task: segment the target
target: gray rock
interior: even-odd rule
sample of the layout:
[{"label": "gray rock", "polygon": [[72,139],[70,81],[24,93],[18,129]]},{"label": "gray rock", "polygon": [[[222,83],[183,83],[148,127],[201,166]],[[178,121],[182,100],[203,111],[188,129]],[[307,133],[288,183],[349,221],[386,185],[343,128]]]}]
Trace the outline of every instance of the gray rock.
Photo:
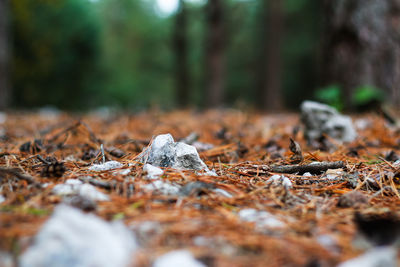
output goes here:
[{"label": "gray rock", "polygon": [[301,106],[301,119],[305,126],[305,132],[307,140],[311,142],[319,138],[324,134],[343,142],[351,142],[358,136],[353,126],[351,118],[347,116],[342,115],[333,108],[327,105],[316,102],[310,101],[304,101]]},{"label": "gray rock", "polygon": [[169,134],[162,134],[164,135],[159,135],[155,138],[150,146],[144,150],[142,155],[140,158],[141,162],[151,164],[158,167],[170,167],[178,169],[193,170],[209,170],[205,164],[200,158],[196,148],[190,145],[184,143],[178,142],[174,142],[173,137]]},{"label": "gray rock", "polygon": [[399,266],[397,260],[397,252],[395,248],[391,247],[376,247],[357,257],[341,263],[338,267],[361,267],[359,266],[366,267],[394,267]]},{"label": "gray rock", "polygon": [[132,233],[120,222],[109,223],[92,214],[86,214],[77,209],[64,205],[60,205],[55,210],[52,216],[44,225],[36,237],[33,245],[20,257],[20,267],[49,267],[53,266],[64,267],[77,267],[86,266],[109,267],[119,267],[128,266],[131,262],[133,253],[137,247],[136,241]]},{"label": "gray rock", "polygon": [[195,181],[197,182],[190,182],[183,186],[180,191],[180,195],[185,196],[198,196],[209,191],[210,191],[216,187],[212,184],[199,181]]}]

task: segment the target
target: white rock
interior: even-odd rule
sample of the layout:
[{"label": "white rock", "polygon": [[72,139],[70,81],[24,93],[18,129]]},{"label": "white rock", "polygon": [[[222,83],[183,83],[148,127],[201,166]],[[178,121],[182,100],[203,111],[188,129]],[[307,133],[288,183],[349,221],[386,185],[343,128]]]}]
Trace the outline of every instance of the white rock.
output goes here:
[{"label": "white rock", "polygon": [[304,101],[301,106],[301,117],[302,121],[305,125],[306,129],[305,134],[309,142],[311,142],[319,138],[324,134],[326,134],[340,141],[347,142],[351,142],[358,136],[353,126],[352,121],[350,117],[339,114],[335,109],[327,105],[316,102],[310,101]]},{"label": "white rock", "polygon": [[274,229],[279,228],[283,228],[286,224],[275,217],[275,216],[268,212],[264,211],[258,211],[254,209],[243,209],[239,211],[239,216],[241,220],[249,222],[255,222],[257,229],[270,228]]},{"label": "white rock", "polygon": [[153,262],[153,267],[205,267],[207,266],[197,260],[193,257],[192,253],[186,250],[176,250],[178,251],[173,251],[165,254],[156,259],[154,263]]},{"label": "white rock", "polygon": [[89,184],[83,184],[79,189],[79,195],[83,197],[87,198],[94,201],[108,201],[109,199],[109,197],[103,193],[97,190],[93,185]]},{"label": "white rock", "polygon": [[150,179],[156,179],[162,175],[163,175],[164,171],[161,169],[152,165],[147,163],[143,167],[143,171],[147,173],[146,177]]},{"label": "white rock", "polygon": [[141,162],[151,164],[158,167],[170,167],[178,169],[209,170],[205,164],[200,158],[196,148],[190,145],[184,143],[178,142],[174,142],[173,137],[169,134],[162,134],[164,135],[159,135],[155,138],[150,146],[144,150],[142,155],[140,158]]},{"label": "white rock", "polygon": [[387,247],[376,247],[357,257],[344,262],[338,265],[338,267],[394,267],[398,266],[397,256],[397,252],[395,248],[385,246]]},{"label": "white rock", "polygon": [[267,181],[276,182],[280,180],[281,179],[281,175],[274,175],[270,177]]},{"label": "white rock", "polygon": [[85,266],[108,267],[123,267],[128,266],[131,262],[132,254],[137,247],[136,241],[132,233],[120,222],[109,223],[92,214],[86,214],[75,208],[64,205],[59,205],[55,210],[52,216],[44,225],[36,237],[34,244],[20,257],[20,267],[78,267]]},{"label": "white rock", "polygon": [[69,179],[63,184],[59,184],[55,186],[52,190],[53,193],[57,195],[64,196],[78,195],[85,198],[89,199],[93,201],[108,201],[109,197],[105,194],[97,190],[93,185],[87,184],[83,184],[80,180],[76,179]]},{"label": "white rock", "polygon": [[178,194],[180,190],[180,186],[178,185],[173,185],[163,181],[159,180],[156,180],[151,183],[148,184],[143,187],[146,190],[151,191],[155,191],[155,190],[164,195],[178,195]]},{"label": "white rock", "polygon": [[88,169],[92,171],[96,171],[98,172],[111,170],[123,167],[123,164],[120,163],[116,161],[109,161],[102,164],[95,164]]},{"label": "white rock", "polygon": [[282,175],[273,175],[267,180],[267,184],[268,183],[272,184],[271,183],[275,185],[282,186],[287,190],[293,187],[292,183],[289,178],[286,177]]},{"label": "white rock", "polygon": [[292,183],[289,178],[288,178],[284,176],[282,176],[282,185],[287,189],[289,189],[293,187]]},{"label": "white rock", "polygon": [[0,194],[0,203],[4,202],[6,199],[4,196]]},{"label": "white rock", "polygon": [[303,177],[309,177],[314,176],[309,172],[307,172],[303,174]]}]

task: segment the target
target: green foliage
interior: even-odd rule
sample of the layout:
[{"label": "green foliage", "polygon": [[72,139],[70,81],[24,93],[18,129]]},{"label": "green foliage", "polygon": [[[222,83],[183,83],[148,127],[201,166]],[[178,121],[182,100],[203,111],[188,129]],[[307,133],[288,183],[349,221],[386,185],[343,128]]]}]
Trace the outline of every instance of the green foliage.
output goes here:
[{"label": "green foliage", "polygon": [[352,100],[355,106],[361,106],[366,105],[373,102],[383,102],[384,98],[384,92],[375,87],[368,85],[363,85],[365,86],[361,86],[356,89],[354,94],[353,95]]},{"label": "green foliage", "polygon": [[283,87],[285,95],[285,101],[288,107],[292,107],[297,108],[302,100],[313,97],[313,90],[317,85],[319,73],[317,68],[318,58],[320,55],[320,43],[322,22],[321,9],[322,1],[304,0],[285,0],[285,13],[284,32],[283,53],[284,64],[283,71]]},{"label": "green foliage", "polygon": [[319,89],[315,92],[315,96],[318,100],[336,108],[339,111],[343,109],[344,105],[342,98],[341,90],[340,86],[336,85],[331,85],[326,87]]},{"label": "green foliage", "polygon": [[98,35],[99,30],[97,21],[90,7],[89,1],[75,0],[12,0],[11,4],[13,23],[13,53],[12,58],[13,65],[12,72],[13,76],[14,98],[17,106],[29,107],[53,104],[63,108],[77,108],[88,105],[90,101],[90,96],[98,84],[96,80],[98,71],[97,64],[99,40]]},{"label": "green foliage", "polygon": [[[174,52],[172,39],[175,16],[162,17],[154,10],[155,0],[11,0],[13,24],[13,58],[12,77],[15,104],[20,107],[31,107],[51,104],[63,108],[87,108],[102,105],[141,109],[155,105],[163,107],[172,107],[174,103]],[[243,100],[248,103],[255,103],[258,96],[256,92],[258,72],[260,65],[261,38],[275,38],[265,35],[265,17],[268,13],[263,6],[266,0],[241,1],[237,0],[224,0],[227,27],[226,76],[226,104],[231,105]],[[282,45],[283,70],[282,77],[285,99],[289,107],[297,107],[301,100],[312,97],[319,75],[317,67],[322,20],[320,2],[309,0],[284,0],[284,39]],[[191,81],[191,101],[198,106],[205,102],[204,95],[204,61],[206,25],[204,5],[187,1],[188,10],[189,70]],[[317,91],[315,95],[317,99],[340,109],[344,108],[339,86],[331,86]],[[357,106],[374,99],[380,100],[384,99],[376,88],[360,87],[352,99]]]},{"label": "green foliage", "polygon": [[147,107],[152,104],[164,106],[170,106],[173,99],[172,85],[172,65],[171,42],[169,34],[170,20],[157,17],[153,9],[151,10],[149,1],[115,0],[104,0],[99,2],[98,7],[102,30],[101,39],[101,47],[102,51],[101,64],[106,73],[104,77],[106,86],[104,91],[99,100],[103,104],[111,104],[138,109]]}]

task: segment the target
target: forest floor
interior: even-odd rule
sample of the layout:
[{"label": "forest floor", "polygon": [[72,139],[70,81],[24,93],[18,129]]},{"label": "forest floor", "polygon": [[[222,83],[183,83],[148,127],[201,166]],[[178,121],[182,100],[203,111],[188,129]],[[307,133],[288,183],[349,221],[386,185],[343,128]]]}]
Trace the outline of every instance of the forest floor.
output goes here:
[{"label": "forest floor", "polygon": [[[380,231],[393,231],[393,235],[398,234],[398,229],[381,229],[379,221],[397,221],[400,211],[400,164],[395,163],[400,157],[400,129],[388,124],[381,116],[374,114],[357,115],[353,117],[359,137],[353,142],[345,145],[328,138],[318,149],[309,147],[303,136],[303,131],[298,114],[286,114],[266,115],[229,110],[200,113],[184,111],[166,113],[152,112],[133,115],[114,114],[93,114],[83,115],[24,113],[7,114],[7,118],[0,125],[0,193],[3,197],[0,207],[0,250],[16,259],[33,242],[33,238],[51,215],[53,208],[63,201],[63,197],[51,193],[54,186],[72,178],[91,182],[97,189],[110,197],[110,201],[101,201],[89,206],[77,202],[75,206],[91,212],[108,221],[120,220],[135,233],[140,246],[133,257],[137,266],[149,266],[159,256],[171,250],[189,249],[197,259],[209,266],[333,266],[363,253],[370,244],[387,242],[378,236]],[[156,190],[148,191],[145,185],[153,183],[143,172],[143,164],[137,161],[137,156],[157,134],[171,133],[177,142],[193,133],[197,133],[203,149],[199,149],[200,157],[218,176],[165,168],[161,180],[180,186],[195,182],[200,185],[186,195],[167,195]],[[289,149],[291,137],[300,145],[303,157],[300,167],[314,161],[327,162],[339,162],[338,168],[306,171],[301,169],[291,173],[277,173],[273,166],[294,165],[293,153]],[[101,145],[103,144],[105,160],[114,160],[124,164],[120,169],[100,172],[90,171],[89,167],[102,161]],[[367,242],[359,236],[363,226],[377,228],[366,230],[378,233]],[[371,222],[375,218],[380,218],[377,223]]]}]

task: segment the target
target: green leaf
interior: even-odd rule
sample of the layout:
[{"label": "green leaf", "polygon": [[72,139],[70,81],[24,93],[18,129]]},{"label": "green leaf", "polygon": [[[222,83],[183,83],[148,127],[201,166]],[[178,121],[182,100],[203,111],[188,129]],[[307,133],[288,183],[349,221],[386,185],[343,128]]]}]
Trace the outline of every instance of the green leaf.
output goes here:
[{"label": "green leaf", "polygon": [[358,87],[352,97],[353,103],[357,106],[364,105],[374,101],[382,102],[384,99],[384,95],[383,91],[382,91],[377,88],[373,86],[367,85],[363,85],[365,86]]}]

